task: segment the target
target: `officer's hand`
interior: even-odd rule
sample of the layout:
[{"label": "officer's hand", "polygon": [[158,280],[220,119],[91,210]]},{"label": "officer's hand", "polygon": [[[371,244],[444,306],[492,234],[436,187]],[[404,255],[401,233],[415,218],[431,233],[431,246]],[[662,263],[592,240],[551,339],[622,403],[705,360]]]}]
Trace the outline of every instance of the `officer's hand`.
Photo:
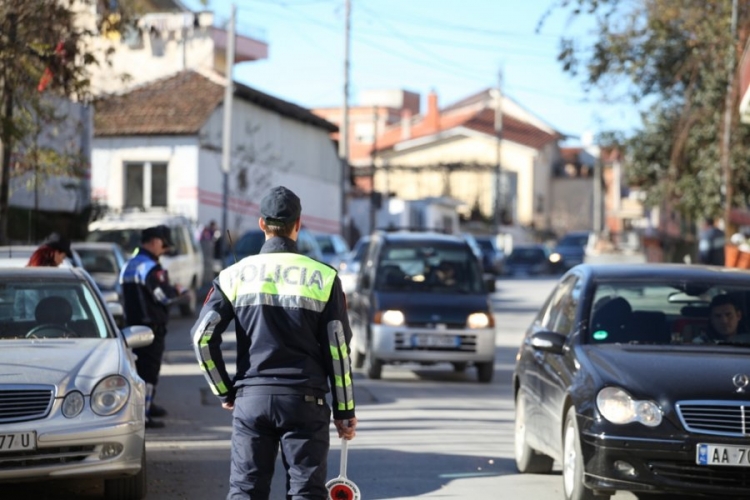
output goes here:
[{"label": "officer's hand", "polygon": [[234,406],[234,402],[224,402],[226,403],[222,403],[222,408],[229,410],[233,410]]},{"label": "officer's hand", "polygon": [[350,440],[354,438],[356,434],[356,429],[357,421],[356,417],[351,419],[339,420],[335,419],[334,424],[337,430],[339,437],[345,439]]}]

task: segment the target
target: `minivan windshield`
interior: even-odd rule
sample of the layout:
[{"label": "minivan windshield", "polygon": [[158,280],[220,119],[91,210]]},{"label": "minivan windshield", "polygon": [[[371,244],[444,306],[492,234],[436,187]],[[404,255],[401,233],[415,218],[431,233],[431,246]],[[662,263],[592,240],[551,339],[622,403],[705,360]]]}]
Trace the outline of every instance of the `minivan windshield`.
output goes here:
[{"label": "minivan windshield", "polygon": [[455,245],[438,245],[422,244],[416,247],[414,243],[406,244],[395,243],[386,247],[382,253],[377,267],[375,288],[384,291],[424,291],[441,293],[484,293],[484,287],[477,259],[468,247]]}]

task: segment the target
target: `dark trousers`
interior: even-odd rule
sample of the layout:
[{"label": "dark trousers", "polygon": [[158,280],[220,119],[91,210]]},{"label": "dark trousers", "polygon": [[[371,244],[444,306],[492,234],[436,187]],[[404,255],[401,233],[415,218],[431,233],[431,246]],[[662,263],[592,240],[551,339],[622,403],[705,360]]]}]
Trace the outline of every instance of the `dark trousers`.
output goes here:
[{"label": "dark trousers", "polygon": [[152,330],[154,334],[154,340],[150,345],[132,350],[137,357],[136,362],[136,368],[139,375],[146,383],[151,384],[155,386],[157,384],[163,355],[165,349],[166,325],[162,324],[155,324],[153,325],[148,325]]},{"label": "dark trousers", "polygon": [[328,494],[325,485],[327,477],[327,462],[329,447],[330,408],[324,399],[306,397],[302,395],[267,395],[245,394],[237,397],[234,404],[230,478],[230,489],[226,500],[268,500],[278,450],[280,445],[286,476],[287,500],[327,500]]}]

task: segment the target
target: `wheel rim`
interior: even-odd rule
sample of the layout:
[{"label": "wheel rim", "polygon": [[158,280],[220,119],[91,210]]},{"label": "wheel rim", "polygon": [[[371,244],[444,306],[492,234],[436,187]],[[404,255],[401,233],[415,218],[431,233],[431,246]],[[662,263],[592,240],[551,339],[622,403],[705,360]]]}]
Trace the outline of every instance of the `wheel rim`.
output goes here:
[{"label": "wheel rim", "polygon": [[566,498],[569,498],[574,487],[575,481],[577,455],[575,443],[577,439],[575,435],[576,431],[571,419],[568,423],[565,430],[563,457],[563,476]]},{"label": "wheel rim", "polygon": [[515,452],[515,457],[517,462],[521,460],[525,446],[525,415],[523,398],[520,394],[517,399],[515,418],[515,429],[514,440],[515,444],[514,448]]}]

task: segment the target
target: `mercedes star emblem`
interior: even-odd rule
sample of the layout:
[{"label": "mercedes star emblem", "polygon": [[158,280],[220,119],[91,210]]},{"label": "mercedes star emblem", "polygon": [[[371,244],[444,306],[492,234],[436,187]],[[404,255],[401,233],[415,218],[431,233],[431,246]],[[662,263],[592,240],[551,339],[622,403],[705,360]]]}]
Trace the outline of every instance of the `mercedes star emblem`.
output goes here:
[{"label": "mercedes star emblem", "polygon": [[740,393],[744,393],[746,388],[750,382],[750,378],[745,374],[737,374],[733,376],[732,381],[737,390],[736,392]]}]

